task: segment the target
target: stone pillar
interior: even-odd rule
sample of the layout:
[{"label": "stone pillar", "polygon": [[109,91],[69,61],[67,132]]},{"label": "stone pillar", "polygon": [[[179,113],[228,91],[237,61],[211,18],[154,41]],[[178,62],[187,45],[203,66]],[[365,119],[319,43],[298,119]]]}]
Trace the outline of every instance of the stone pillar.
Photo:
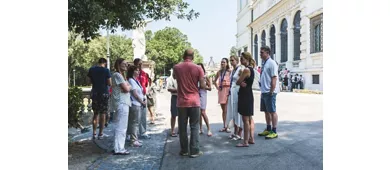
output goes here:
[{"label": "stone pillar", "polygon": [[293,66],[292,61],[293,63],[294,47],[294,35],[293,26],[292,28],[290,24],[290,27],[288,29],[288,59],[286,63],[286,67],[289,69],[291,69]]},{"label": "stone pillar", "polygon": [[269,24],[266,28],[265,33],[266,31],[266,45],[270,47],[271,46],[270,43],[270,36],[271,38],[270,33],[270,28]]},{"label": "stone pillar", "polygon": [[276,59],[277,63],[281,63],[281,42],[280,33],[280,29],[276,29],[275,38],[276,43],[275,41],[276,46],[275,49],[276,47],[275,51],[276,49],[275,54],[276,52],[275,56],[276,54],[275,61]]}]

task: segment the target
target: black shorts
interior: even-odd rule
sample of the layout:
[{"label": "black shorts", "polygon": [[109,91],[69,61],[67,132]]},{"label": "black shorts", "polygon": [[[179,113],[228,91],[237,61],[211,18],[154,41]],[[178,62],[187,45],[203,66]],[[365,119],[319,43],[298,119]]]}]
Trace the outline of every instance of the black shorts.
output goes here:
[{"label": "black shorts", "polygon": [[94,114],[106,114],[108,112],[108,108],[109,94],[107,93],[93,93],[92,96],[92,108],[94,112]]}]

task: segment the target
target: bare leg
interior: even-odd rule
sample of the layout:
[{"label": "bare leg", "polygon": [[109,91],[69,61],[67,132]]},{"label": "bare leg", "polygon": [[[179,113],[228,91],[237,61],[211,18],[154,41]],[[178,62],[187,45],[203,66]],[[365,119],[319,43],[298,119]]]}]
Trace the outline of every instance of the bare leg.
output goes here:
[{"label": "bare leg", "polygon": [[226,127],[226,121],[225,123],[226,119],[226,111],[225,113],[226,104],[221,104],[220,107],[221,105],[222,113],[223,125],[223,129],[227,128]]},{"label": "bare leg", "polygon": [[150,115],[151,122],[154,123],[154,119],[153,106],[152,106],[148,107],[148,108]]},{"label": "bare leg", "polygon": [[174,132],[175,125],[176,121],[176,116],[172,116],[171,119],[171,134],[175,133]]},{"label": "bare leg", "polygon": [[267,112],[265,112],[266,123],[267,125],[271,125],[271,119],[272,121],[271,117],[271,114]]},{"label": "bare leg", "polygon": [[200,114],[200,118],[199,122],[200,126],[200,133],[199,131],[200,134],[203,133],[202,126],[202,114]]},{"label": "bare leg", "polygon": [[276,128],[277,126],[278,120],[278,116],[276,112],[275,113],[271,113],[272,117],[272,128]]},{"label": "bare leg", "polygon": [[249,119],[250,127],[249,131],[250,135],[250,141],[248,142],[255,143],[254,138],[254,129],[255,129],[254,125],[254,121],[252,117],[253,116],[249,116],[250,120]]},{"label": "bare leg", "polygon": [[98,113],[94,111],[93,120],[92,122],[93,126],[93,135],[97,134],[96,133],[97,126],[98,120],[99,113],[98,115]]},{"label": "bare leg", "polygon": [[224,104],[223,113],[223,117],[224,125],[226,128],[227,130],[229,122],[226,122],[227,114],[227,104]]},{"label": "bare leg", "polygon": [[100,115],[99,125],[100,127],[99,131],[99,135],[100,137],[103,133],[103,130],[105,126],[105,121],[106,123],[105,119],[106,115],[107,114],[103,113]]},{"label": "bare leg", "polygon": [[235,123],[234,125],[234,134],[237,135],[238,131],[238,127]]},{"label": "bare leg", "polygon": [[210,137],[211,131],[209,123],[209,120],[205,110],[203,109],[201,109],[201,115],[203,118],[206,124],[208,130],[208,134]]},{"label": "bare leg", "polygon": [[247,146],[249,139],[249,134],[250,126],[249,121],[250,123],[249,116],[241,116],[243,117],[244,127],[244,140],[243,144],[246,144]]},{"label": "bare leg", "polygon": [[238,130],[239,128],[238,133],[237,135],[239,136],[242,136],[242,130],[244,130],[240,127],[239,126]]}]

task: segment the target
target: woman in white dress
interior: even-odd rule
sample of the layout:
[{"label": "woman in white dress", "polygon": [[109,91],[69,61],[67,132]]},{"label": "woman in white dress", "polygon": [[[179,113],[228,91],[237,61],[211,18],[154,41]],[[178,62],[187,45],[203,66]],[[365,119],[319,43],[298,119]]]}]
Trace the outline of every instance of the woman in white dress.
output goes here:
[{"label": "woman in white dress", "polygon": [[233,120],[234,126],[234,133],[229,136],[230,139],[235,140],[241,140],[242,128],[243,122],[242,124],[242,119],[238,112],[238,92],[240,88],[240,86],[235,84],[237,83],[236,82],[239,78],[241,73],[241,69],[243,68],[239,63],[239,58],[236,56],[231,56],[230,59],[231,64],[233,68],[230,79],[231,80],[230,87],[230,92],[228,98],[227,112],[227,116],[226,121],[229,128],[230,122],[231,121]]}]

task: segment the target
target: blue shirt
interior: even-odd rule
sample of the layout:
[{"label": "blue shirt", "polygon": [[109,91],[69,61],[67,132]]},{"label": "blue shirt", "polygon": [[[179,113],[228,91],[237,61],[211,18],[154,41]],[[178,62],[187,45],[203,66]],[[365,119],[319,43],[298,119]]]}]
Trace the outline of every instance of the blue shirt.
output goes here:
[{"label": "blue shirt", "polygon": [[106,68],[98,66],[95,66],[90,68],[87,76],[91,79],[92,85],[92,91],[95,93],[108,93],[108,87],[107,80],[112,77],[111,76],[110,71]]}]

